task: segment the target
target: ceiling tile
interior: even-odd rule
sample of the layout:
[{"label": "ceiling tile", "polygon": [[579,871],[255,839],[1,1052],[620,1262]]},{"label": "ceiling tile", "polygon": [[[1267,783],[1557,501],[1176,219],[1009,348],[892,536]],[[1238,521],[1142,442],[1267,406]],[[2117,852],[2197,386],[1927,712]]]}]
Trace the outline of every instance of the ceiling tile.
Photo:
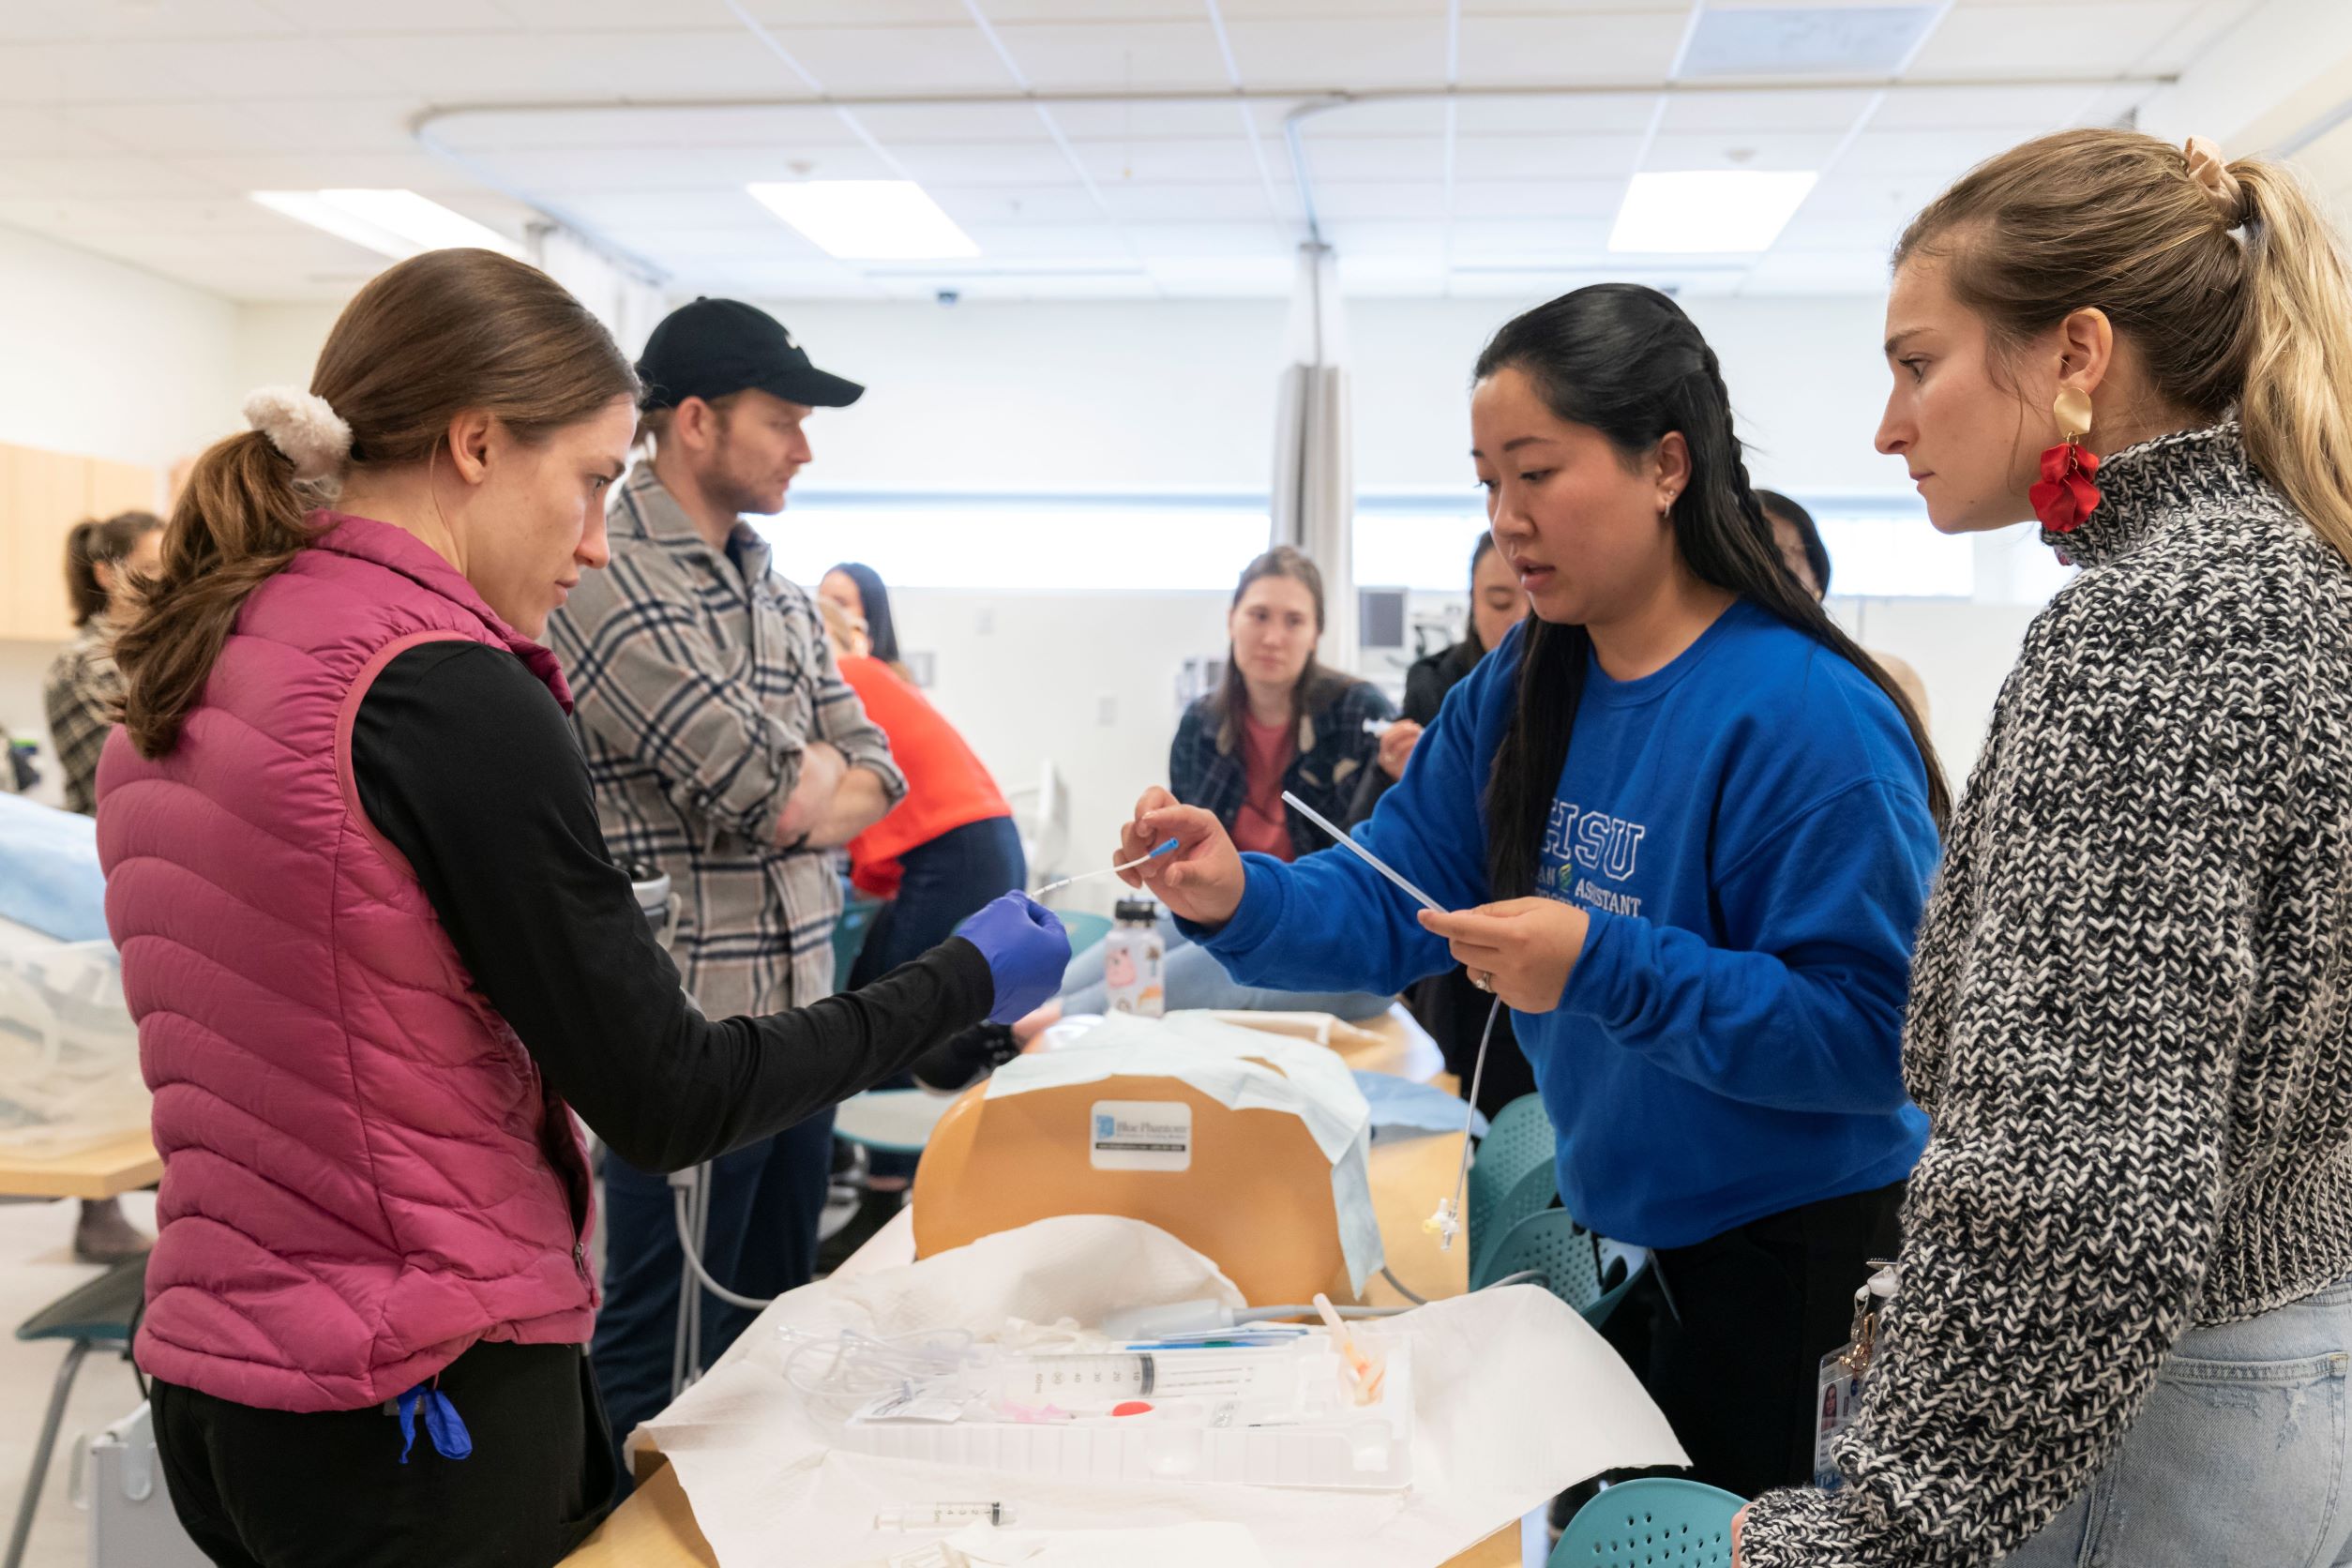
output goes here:
[{"label": "ceiling tile", "polygon": [[[1088,142],[1073,143],[1090,176],[1103,184],[1143,182],[1202,183],[1235,183],[1259,179],[1259,163],[1247,140],[1237,134],[1221,139],[1140,142]],[[1287,153],[1277,145],[1260,149],[1270,167],[1286,159]]]},{"label": "ceiling tile", "polygon": [[[955,143],[973,141],[1005,142],[1049,139],[1035,105],[1011,100],[1002,104],[885,107],[860,107],[857,116],[872,134],[897,151],[907,142]],[[1071,108],[1056,107],[1055,113],[1068,131]]]},{"label": "ceiling tile", "polygon": [[85,145],[125,142],[145,148],[168,148],[178,154],[272,153],[287,145],[287,128],[267,114],[258,113],[239,103],[216,101],[180,102],[142,101],[83,108],[59,108],[55,118],[75,128]]},{"label": "ceiling tile", "polygon": [[1666,78],[1681,38],[1686,15],[1679,12],[1604,13],[1581,16],[1465,17],[1462,24],[1461,74],[1465,83],[1618,82],[1656,83]]},{"label": "ceiling tile", "polygon": [[1456,148],[1455,175],[1458,180],[1554,179],[1627,175],[1633,173],[1643,145],[1642,138],[1627,135],[1579,135],[1552,137],[1524,136],[1462,138]]},{"label": "ceiling tile", "polygon": [[987,261],[1068,259],[1074,261],[1127,260],[1133,255],[1119,227],[1098,222],[1093,224],[980,226],[968,231]]},{"label": "ceiling tile", "polygon": [[966,23],[875,29],[838,27],[777,27],[776,37],[830,94],[848,95],[904,92],[1003,91],[1011,85],[1003,64],[975,26]]},{"label": "ceiling tile", "polygon": [[1171,222],[1197,219],[1251,221],[1264,218],[1267,199],[1262,185],[1253,182],[1183,186],[1116,186],[1099,188],[1111,216],[1120,221]]},{"label": "ceiling tile", "polygon": [[929,188],[951,186],[1007,187],[1028,185],[1067,186],[1076,178],[1069,157],[1052,141],[1036,141],[899,143],[891,150],[909,175]]},{"label": "ceiling tile", "polygon": [[[742,27],[724,0],[664,0],[657,6],[640,0],[490,0],[481,8],[541,33],[589,32],[656,32],[684,27]],[[913,4],[916,0],[832,0],[836,5],[855,4],[862,9],[879,11],[892,5]],[[821,7],[826,0],[771,0],[771,10],[777,2],[796,11]],[[475,0],[435,0],[435,11],[445,6],[472,6]],[[340,0],[345,4],[382,8],[378,0]],[[927,0],[933,6],[956,6],[956,0]],[[309,0],[273,0],[294,8]],[[757,2],[749,7],[756,16],[762,8]]]},{"label": "ceiling tile", "polygon": [[1443,142],[1439,138],[1363,138],[1319,135],[1305,139],[1305,159],[1311,177],[1318,181],[1442,181],[1446,172]]},{"label": "ceiling tile", "polygon": [[1768,131],[1845,133],[1878,95],[1859,89],[1799,91],[1683,91],[1666,95],[1666,109],[1658,128],[1662,133],[1751,134]]},{"label": "ceiling tile", "polygon": [[1443,136],[1447,105],[1442,101],[1418,99],[1373,99],[1353,101],[1319,110],[1303,120],[1302,131],[1309,142],[1348,137],[1382,138],[1436,138]]},{"label": "ceiling tile", "polygon": [[[2076,76],[2127,72],[2135,68],[2153,42],[2189,18],[2194,0],[2135,0],[2127,9],[2114,4],[2052,2],[2036,6],[2027,24],[2016,10],[2000,7],[1959,8],[1948,14],[1922,47],[1908,72],[1914,77],[1964,76],[2030,79],[2039,76]],[[2058,44],[2061,47],[2028,47],[2028,40]]]},{"label": "ceiling tile", "polygon": [[173,197],[211,191],[226,194],[233,188],[196,171],[192,179],[189,165],[175,166],[158,158],[113,154],[79,156],[58,155],[24,160],[17,166],[20,173],[38,189],[91,197]]},{"label": "ceiling tile", "polygon": [[1333,220],[1358,219],[1441,220],[1446,213],[1444,186],[1435,181],[1415,182],[1396,181],[1354,182],[1317,181],[1315,188],[1316,204],[1319,217]]},{"label": "ceiling tile", "polygon": [[1253,222],[1199,222],[1177,224],[1134,223],[1123,229],[1134,250],[1147,257],[1202,257],[1233,258],[1276,256],[1289,260],[1300,237],[1289,224],[1268,218]]},{"label": "ceiling tile", "polygon": [[1870,123],[1870,128],[1890,130],[2003,128],[2025,134],[2066,125],[2094,98],[2095,89],[2078,86],[1940,87],[1911,85],[1888,93]]},{"label": "ceiling tile", "polygon": [[1659,100],[1658,94],[1578,93],[1553,95],[1484,98],[1467,95],[1457,101],[1457,131],[1464,135],[1596,132],[1639,136],[1647,131]]},{"label": "ceiling tile", "polygon": [[1230,83],[1205,12],[1181,22],[1093,25],[1047,24],[996,26],[997,36],[1031,87],[1039,90],[1188,88],[1223,89]]},{"label": "ceiling tile", "polygon": [[1294,19],[1229,21],[1228,33],[1244,84],[1254,89],[1346,87],[1440,86],[1444,83],[1445,38],[1442,6],[1431,6],[1419,18],[1365,16],[1336,24],[1330,22]]},{"label": "ceiling tile", "polygon": [[1612,219],[1622,203],[1627,185],[1622,178],[1591,178],[1588,179],[1519,179],[1491,182],[1458,182],[1455,187],[1454,212],[1456,219],[1556,219],[1570,218]]},{"label": "ceiling tile", "polygon": [[1067,136],[1084,140],[1218,137],[1238,131],[1244,124],[1254,124],[1262,135],[1278,135],[1284,115],[1293,106],[1293,102],[1201,99],[1193,101],[1072,103],[1054,106],[1053,115]]},{"label": "ceiling tile", "polygon": [[86,120],[63,109],[0,107],[0,159],[53,154],[83,154],[136,150],[106,130],[103,119]]},{"label": "ceiling tile", "polygon": [[1790,172],[1822,170],[1844,138],[1827,133],[1769,133],[1745,135],[1725,132],[1702,134],[1659,135],[1651,144],[1644,167],[1651,171],[1741,170]]},{"label": "ceiling tile", "polygon": [[1087,224],[1102,221],[1102,209],[1075,179],[1063,187],[942,187],[928,192],[950,217],[969,231],[977,226],[1020,223],[1053,224]]}]

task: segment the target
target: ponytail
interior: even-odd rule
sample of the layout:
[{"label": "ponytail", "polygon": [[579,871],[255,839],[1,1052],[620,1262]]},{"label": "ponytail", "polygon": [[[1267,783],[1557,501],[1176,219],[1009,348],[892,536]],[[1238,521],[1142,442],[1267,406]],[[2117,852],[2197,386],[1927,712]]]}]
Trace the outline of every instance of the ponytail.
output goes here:
[{"label": "ponytail", "polygon": [[209,674],[249,594],[290,563],[310,540],[307,502],[294,487],[293,463],[260,431],[250,431],[219,441],[199,458],[178,499],[164,535],[162,569],[139,615],[119,638],[113,653],[126,686],[125,725],[138,752],[152,760],[175,746],[188,715],[201,701]]},{"label": "ponytail", "polygon": [[2281,488],[2315,533],[2347,560],[2352,560],[2352,286],[2334,234],[2294,174],[2280,164],[2249,158],[2231,165],[2254,219],[2245,229],[2250,268],[2245,327],[2249,348],[2239,405],[2246,451],[2256,467]]},{"label": "ponytail", "polygon": [[152,760],[174,747],[249,596],[313,541],[312,508],[328,504],[349,473],[426,467],[445,443],[452,419],[466,410],[486,411],[526,445],[642,390],[627,359],[594,315],[544,272],[496,251],[453,248],[428,251],[379,272],[348,304],[323,346],[309,392],[266,388],[246,400],[245,415],[258,429],[219,442],[201,456],[180,493],[165,535],[163,567],[140,616],[116,643],[115,656],[126,684],[126,727],[138,752]]},{"label": "ponytail", "polygon": [[98,536],[102,524],[92,518],[76,524],[68,535],[65,569],[70,613],[74,626],[81,628],[106,611],[110,596],[97,576]]},{"label": "ponytail", "polygon": [[1940,260],[1955,297],[1985,321],[1997,352],[2011,354],[2080,308],[2099,308],[2140,354],[2154,392],[2168,404],[2209,423],[2238,413],[2248,457],[2333,549],[2352,561],[2352,282],[2332,231],[2294,173],[2277,162],[2250,158],[2224,164],[2201,143],[2185,149],[2133,130],[2086,128],[2052,134],[2020,145],[1973,169],[1913,219],[1894,251],[1897,267],[1917,256]]},{"label": "ponytail", "polygon": [[127,511],[105,520],[88,519],[75,525],[67,537],[65,574],[72,624],[79,629],[109,611],[113,595],[97,570],[102,565],[114,567],[118,586],[122,581],[123,565],[146,535],[163,527],[162,520],[148,511]]}]

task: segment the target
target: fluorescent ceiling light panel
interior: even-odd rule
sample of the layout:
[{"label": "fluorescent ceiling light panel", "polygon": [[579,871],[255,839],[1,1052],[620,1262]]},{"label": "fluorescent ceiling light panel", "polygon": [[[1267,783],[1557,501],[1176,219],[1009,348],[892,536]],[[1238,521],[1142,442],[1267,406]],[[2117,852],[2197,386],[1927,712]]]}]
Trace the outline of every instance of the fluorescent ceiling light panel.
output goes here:
[{"label": "fluorescent ceiling light panel", "polygon": [[446,248],[482,248],[519,257],[519,246],[496,231],[410,190],[395,188],[339,188],[310,191],[254,191],[249,194],[257,204],[394,259],[403,259],[429,250]]},{"label": "fluorescent ceiling light panel", "polygon": [[749,184],[750,194],[828,254],[843,260],[928,260],[972,257],[981,253],[974,241],[914,182],[853,180]]},{"label": "fluorescent ceiling light panel", "polygon": [[1768,250],[1815,185],[1817,175],[1811,172],[1697,171],[1638,173],[1633,176],[1611,234],[1608,248],[1611,252],[1653,253],[1748,253]]}]

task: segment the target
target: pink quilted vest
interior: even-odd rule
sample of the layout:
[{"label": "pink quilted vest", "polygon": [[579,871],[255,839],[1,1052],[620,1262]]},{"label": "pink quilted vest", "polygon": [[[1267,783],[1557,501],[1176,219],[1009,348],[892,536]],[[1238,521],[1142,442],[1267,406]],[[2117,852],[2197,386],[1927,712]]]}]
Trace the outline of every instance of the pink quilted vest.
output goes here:
[{"label": "pink quilted vest", "polygon": [[165,1165],[136,1359],[152,1376],[250,1406],[293,1411],[349,1410],[384,1402],[440,1370],[477,1340],[578,1343],[590,1335],[596,1299],[581,1244],[590,1220],[590,1175],[578,1132],[513,1032],[479,993],[403,857],[364,819],[350,769],[351,733],[361,698],[390,658],[420,641],[462,638],[513,652],[570,707],[555,656],[507,628],[453,567],[407,533],[370,520],[316,517],[330,532],[249,596],[173,753],[148,762],[119,731],[109,740],[98,777],[107,912],[153,1097],[153,1135]]}]

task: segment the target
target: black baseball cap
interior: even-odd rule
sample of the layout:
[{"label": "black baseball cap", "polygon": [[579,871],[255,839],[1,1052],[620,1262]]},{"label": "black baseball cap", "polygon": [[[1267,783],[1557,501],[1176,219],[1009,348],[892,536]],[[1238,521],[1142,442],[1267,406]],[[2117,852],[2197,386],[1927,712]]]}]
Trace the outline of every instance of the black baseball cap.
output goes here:
[{"label": "black baseball cap", "polygon": [[838,408],[854,403],[866,388],[861,384],[818,369],[782,324],[756,307],[735,300],[700,297],[668,315],[651,333],[636,369],[644,386],[641,406],[647,411],[675,406],[690,397],[711,400],[746,389],[760,389],[791,402],[815,407]]}]

